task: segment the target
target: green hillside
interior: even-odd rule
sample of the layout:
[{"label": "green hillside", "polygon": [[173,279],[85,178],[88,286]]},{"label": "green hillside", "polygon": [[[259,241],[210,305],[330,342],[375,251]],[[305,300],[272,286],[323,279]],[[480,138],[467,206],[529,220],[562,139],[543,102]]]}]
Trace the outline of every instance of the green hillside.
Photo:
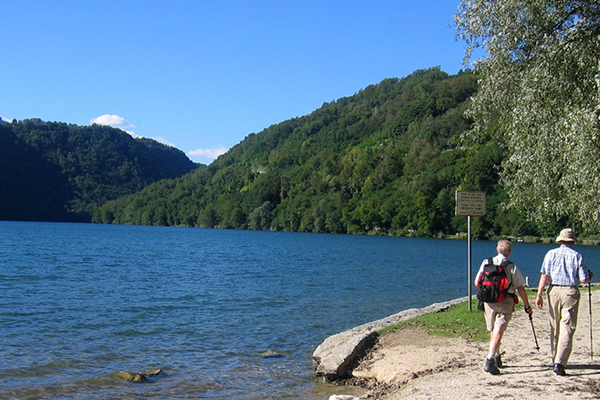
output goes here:
[{"label": "green hillside", "polygon": [[109,200],[139,191],[147,185],[163,179],[180,177],[198,167],[181,151],[149,139],[137,139],[118,129],[100,125],[82,126],[57,122],[45,122],[37,118],[0,124],[0,220],[56,221],[75,221],[90,222],[95,208]]},{"label": "green hillside", "polygon": [[441,236],[466,231],[466,217],[454,217],[454,196],[457,189],[486,191],[488,198],[488,216],[474,220],[474,233],[481,238],[502,234],[529,234],[537,232],[532,226],[526,226],[518,215],[501,213],[499,206],[507,197],[498,183],[498,168],[503,158],[502,150],[493,144],[465,146],[459,139],[471,124],[462,116],[470,97],[477,91],[477,77],[468,71],[452,76],[436,68],[416,72],[402,79],[387,79],[350,96],[325,104],[311,114],[272,125],[259,133],[250,135],[210,165],[178,179],[159,182],[133,195],[109,202],[96,211],[93,221],[103,223],[160,225],[311,232],[427,236]]}]

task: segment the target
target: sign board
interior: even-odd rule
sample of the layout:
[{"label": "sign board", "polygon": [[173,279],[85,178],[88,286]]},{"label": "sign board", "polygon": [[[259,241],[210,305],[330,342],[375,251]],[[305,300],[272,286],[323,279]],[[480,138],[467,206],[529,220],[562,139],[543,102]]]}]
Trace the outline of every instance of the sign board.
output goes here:
[{"label": "sign board", "polygon": [[486,193],[479,191],[465,191],[457,190],[455,194],[455,216],[468,216],[468,272],[467,283],[468,287],[469,311],[472,311],[472,256],[471,233],[471,221],[472,217],[483,217],[486,213]]},{"label": "sign board", "polygon": [[486,193],[478,191],[465,191],[457,190],[455,199],[456,201],[455,215],[460,216],[464,216],[481,217],[486,215]]}]

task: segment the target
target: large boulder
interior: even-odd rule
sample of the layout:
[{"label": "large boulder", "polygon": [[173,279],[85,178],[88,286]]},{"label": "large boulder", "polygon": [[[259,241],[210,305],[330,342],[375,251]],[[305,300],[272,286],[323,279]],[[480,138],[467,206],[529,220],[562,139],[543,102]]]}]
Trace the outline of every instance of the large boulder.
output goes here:
[{"label": "large boulder", "polygon": [[317,376],[322,376],[329,380],[336,380],[350,377],[353,368],[361,357],[373,344],[378,335],[377,331],[387,327],[424,314],[442,311],[453,305],[467,301],[468,297],[464,297],[441,303],[435,303],[426,307],[409,309],[382,319],[362,325],[326,338],[324,342],[316,348],[313,354],[313,362]]}]

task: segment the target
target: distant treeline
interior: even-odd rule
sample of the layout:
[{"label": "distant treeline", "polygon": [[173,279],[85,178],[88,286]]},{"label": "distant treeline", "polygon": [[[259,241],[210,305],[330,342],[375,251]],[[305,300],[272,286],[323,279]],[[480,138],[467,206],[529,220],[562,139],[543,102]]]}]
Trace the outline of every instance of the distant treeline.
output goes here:
[{"label": "distant treeline", "polygon": [[29,119],[0,124],[0,220],[57,221],[72,221],[91,222],[93,210],[107,201],[139,191],[149,184],[165,179],[178,177],[198,168],[182,151],[149,139],[134,138],[121,130],[101,125],[80,126],[58,122],[46,122],[39,119]]},{"label": "distant treeline", "polygon": [[473,230],[476,237],[489,238],[501,235],[544,235],[556,232],[557,226],[541,226],[527,221],[515,211],[506,212],[502,206],[508,199],[499,182],[499,167],[505,155],[502,148],[491,142],[481,144],[465,143],[461,138],[472,122],[464,118],[464,112],[477,88],[477,76],[468,70],[451,76],[437,68],[417,71],[402,79],[386,79],[351,96],[327,103],[309,115],[275,124],[256,134],[252,134],[208,166],[177,179],[158,182],[133,195],[108,202],[96,210],[93,221],[103,223],[155,225],[335,233],[425,236],[444,236],[466,231],[466,217],[454,217],[454,197],[457,189],[487,192],[487,216],[474,219]]}]

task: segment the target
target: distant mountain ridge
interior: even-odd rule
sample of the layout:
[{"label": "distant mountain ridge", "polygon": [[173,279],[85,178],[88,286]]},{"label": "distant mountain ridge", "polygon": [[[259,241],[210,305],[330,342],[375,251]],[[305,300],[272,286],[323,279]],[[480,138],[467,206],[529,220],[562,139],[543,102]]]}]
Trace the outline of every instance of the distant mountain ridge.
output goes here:
[{"label": "distant mountain ridge", "polygon": [[199,167],[181,151],[150,139],[136,138],[119,129],[99,125],[81,126],[59,122],[48,122],[37,119],[0,123],[0,220],[52,221],[71,221],[90,222],[94,209],[107,201],[136,192],[148,185],[163,179],[177,178]]},{"label": "distant mountain ridge", "polygon": [[486,191],[488,200],[488,214],[474,223],[474,234],[482,238],[513,232],[528,232],[529,226],[516,215],[498,215],[499,206],[508,198],[498,182],[499,166],[504,156],[502,149],[494,143],[463,145],[461,136],[472,124],[463,116],[471,97],[477,90],[477,76],[468,70],[451,76],[437,68],[416,71],[403,79],[391,78],[370,86],[351,96],[327,103],[310,114],[275,124],[258,133],[252,133],[208,166],[177,179],[155,183],[132,195],[108,202],[96,210],[93,221],[103,223],[159,225],[331,233],[425,236],[453,235],[457,232],[466,232],[466,218],[454,216],[454,196],[457,189]]}]

